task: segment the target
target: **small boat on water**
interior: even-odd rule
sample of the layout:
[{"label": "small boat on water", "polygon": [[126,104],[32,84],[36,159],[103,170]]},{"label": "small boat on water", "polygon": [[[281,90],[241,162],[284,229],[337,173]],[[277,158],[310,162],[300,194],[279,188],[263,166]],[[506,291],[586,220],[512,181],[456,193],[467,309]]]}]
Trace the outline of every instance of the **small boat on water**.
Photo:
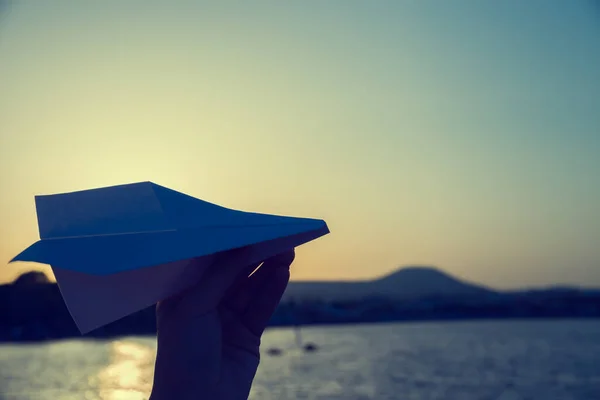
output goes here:
[{"label": "small boat on water", "polygon": [[318,350],[318,346],[314,343],[308,342],[303,344],[302,341],[301,333],[300,329],[300,325],[296,325],[294,330],[295,332],[296,344],[298,348],[300,348],[305,352],[315,352]]},{"label": "small boat on water", "polygon": [[303,348],[305,352],[315,352],[318,350],[318,346],[316,344],[312,343],[309,342],[304,345]]},{"label": "small boat on water", "polygon": [[267,351],[268,354],[272,356],[279,356],[283,354],[283,350],[282,350],[278,348],[269,348]]},{"label": "small boat on water", "polygon": [[[318,351],[319,347],[315,343],[309,342],[303,343],[300,329],[300,325],[296,325],[294,328],[296,346],[304,352],[306,353],[310,353]],[[284,350],[276,347],[272,347],[267,350],[267,354],[271,356],[281,356],[284,352]]]}]

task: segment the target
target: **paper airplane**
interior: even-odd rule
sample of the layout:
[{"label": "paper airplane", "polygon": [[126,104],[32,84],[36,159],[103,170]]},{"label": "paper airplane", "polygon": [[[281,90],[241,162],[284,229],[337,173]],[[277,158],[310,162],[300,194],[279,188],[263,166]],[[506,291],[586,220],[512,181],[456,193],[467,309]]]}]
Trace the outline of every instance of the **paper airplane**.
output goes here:
[{"label": "paper airplane", "polygon": [[238,270],[330,233],[324,220],[279,216],[238,211],[212,204],[150,182],[136,183],[67,193],[35,197],[40,239],[11,260],[44,263],[52,267],[62,296],[79,330],[83,334],[154,304],[199,282],[205,271],[212,268],[234,268]]}]

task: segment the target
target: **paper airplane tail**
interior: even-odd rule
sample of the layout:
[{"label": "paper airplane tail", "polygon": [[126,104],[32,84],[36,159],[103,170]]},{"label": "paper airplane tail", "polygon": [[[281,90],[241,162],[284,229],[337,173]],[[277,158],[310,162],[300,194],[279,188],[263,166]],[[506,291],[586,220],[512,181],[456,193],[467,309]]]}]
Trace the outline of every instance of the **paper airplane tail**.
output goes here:
[{"label": "paper airplane tail", "polygon": [[45,239],[113,234],[159,231],[168,230],[173,228],[169,223],[154,192],[152,184],[148,183],[136,183],[138,184],[124,185],[60,194],[37,196],[35,198],[40,238]]}]

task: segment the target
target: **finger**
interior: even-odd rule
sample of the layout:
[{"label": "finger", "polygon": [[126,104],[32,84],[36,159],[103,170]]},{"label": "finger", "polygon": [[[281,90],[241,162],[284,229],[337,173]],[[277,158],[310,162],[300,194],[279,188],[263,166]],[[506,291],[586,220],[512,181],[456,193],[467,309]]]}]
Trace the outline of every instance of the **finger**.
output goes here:
[{"label": "finger", "polygon": [[250,301],[260,289],[265,280],[269,278],[272,266],[267,265],[263,265],[250,276],[245,277],[244,279],[240,279],[240,284],[235,287],[224,299],[224,305],[232,312],[240,316],[244,314]]},{"label": "finger", "polygon": [[290,275],[289,267],[291,263],[290,259],[282,263],[280,260],[268,260],[274,263],[267,266],[267,260],[261,268],[265,268],[265,276],[262,280],[260,287],[255,291],[255,295],[249,300],[245,311],[242,317],[243,322],[248,328],[252,332],[258,336],[262,335],[268,323],[280,302],[282,296],[288,284]]},{"label": "finger", "polygon": [[264,282],[270,278],[273,268],[288,267],[293,260],[295,255],[293,250],[277,255],[268,259],[258,268],[254,272],[251,276],[245,279],[240,279],[241,284],[228,293],[224,300],[224,305],[231,311],[241,316],[245,313],[251,300],[255,297],[262,288]]},{"label": "finger", "polygon": [[279,304],[282,296],[287,286],[290,275],[289,270],[285,269],[278,269],[273,271],[269,279],[265,284],[262,291],[255,297],[252,300],[242,318],[243,322],[251,332],[258,336],[262,335],[268,323]]},{"label": "finger", "polygon": [[234,307],[227,304],[233,304],[233,299],[237,299],[240,294],[245,291],[250,277],[255,275],[256,270],[258,270],[262,264],[262,262],[258,264],[253,264],[249,266],[240,273],[238,275],[235,281],[229,288],[223,297],[222,304],[226,305],[232,312],[234,309]]},{"label": "finger", "polygon": [[268,260],[269,264],[278,265],[278,264],[285,267],[289,268],[295,258],[295,249],[291,249],[276,255],[266,260],[265,259],[265,264]]}]

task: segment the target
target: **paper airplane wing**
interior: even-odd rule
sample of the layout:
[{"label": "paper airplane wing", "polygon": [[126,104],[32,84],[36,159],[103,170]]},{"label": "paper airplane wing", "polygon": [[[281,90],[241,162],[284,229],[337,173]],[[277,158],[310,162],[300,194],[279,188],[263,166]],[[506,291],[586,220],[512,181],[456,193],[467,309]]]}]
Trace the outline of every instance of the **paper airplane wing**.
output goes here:
[{"label": "paper airplane wing", "polygon": [[[208,267],[223,268],[223,260],[227,260],[227,268],[243,268],[327,234],[329,229],[323,220],[287,217],[236,211],[205,202],[149,182],[140,183],[48,196],[36,196],[36,206],[41,239],[15,257],[12,261],[27,261],[44,263],[52,266],[64,300],[80,330],[84,333],[151,305],[196,283]],[[243,247],[242,256],[226,258],[223,254]],[[219,265],[214,265],[215,255],[219,255]]]},{"label": "paper airplane wing", "polygon": [[309,234],[312,240],[329,232],[326,222],[320,220],[251,213],[227,209],[171,190],[149,182],[118,186],[50,196],[36,196],[36,203],[40,240],[15,257],[12,261],[26,261],[44,263],[75,271],[96,275],[110,274],[207,255],[281,238]]}]

